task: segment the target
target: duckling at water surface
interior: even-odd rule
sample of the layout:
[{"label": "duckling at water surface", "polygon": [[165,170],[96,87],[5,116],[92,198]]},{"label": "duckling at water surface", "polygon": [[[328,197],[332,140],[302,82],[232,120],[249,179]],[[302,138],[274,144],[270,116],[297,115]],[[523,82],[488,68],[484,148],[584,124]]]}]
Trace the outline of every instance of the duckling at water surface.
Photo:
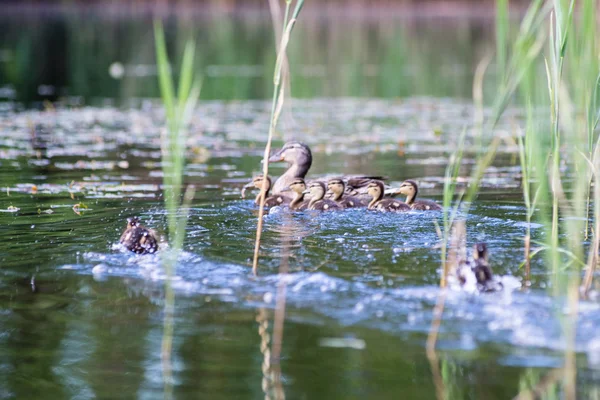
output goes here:
[{"label": "duckling at water surface", "polygon": [[473,263],[472,270],[477,280],[477,286],[480,291],[485,292],[489,292],[501,290],[503,286],[500,282],[494,280],[493,274],[490,266],[488,263],[488,252],[486,243],[478,243],[474,245],[473,258],[474,262]]},{"label": "duckling at water surface", "polygon": [[292,200],[289,205],[290,209],[299,211],[306,210],[308,206],[309,202],[303,198],[306,190],[306,185],[304,179],[300,178],[296,178],[290,183],[289,188],[296,194]]},{"label": "duckling at water surface", "polygon": [[[288,204],[291,200],[289,197],[281,195],[281,194],[270,196],[269,195],[271,187],[271,178],[267,176],[265,199],[265,206],[269,208],[276,206],[279,206],[284,204]],[[242,190],[242,197],[245,197],[245,190],[249,188],[255,188],[261,191],[264,180],[263,175],[259,175],[254,177],[252,182],[244,186]],[[260,199],[261,197],[259,192],[255,199],[255,204],[260,206]]]},{"label": "duckling at water surface", "polygon": [[124,247],[133,252],[139,254],[147,254],[155,253],[158,249],[158,241],[155,232],[141,225],[138,217],[127,218],[127,226],[119,241]]},{"label": "duckling at water surface", "polygon": [[417,199],[418,190],[418,186],[416,182],[412,180],[405,180],[399,188],[398,192],[407,196],[405,203],[409,205],[412,209],[417,210],[425,211],[434,210],[440,210],[443,208],[433,201],[424,199]]},{"label": "duckling at water surface", "polygon": [[343,180],[338,178],[333,178],[328,181],[328,188],[333,194],[332,200],[339,204],[343,208],[347,208],[364,207],[367,205],[362,202],[360,198],[354,196],[346,195],[345,192],[345,184]]},{"label": "duckling at water surface", "polygon": [[478,291],[483,292],[492,292],[502,290],[503,286],[501,282],[499,282],[494,279],[492,270],[488,262],[488,252],[486,243],[480,242],[482,243],[476,243],[473,248],[472,262],[467,262],[458,270],[458,276],[461,286],[465,284],[467,280],[466,274],[469,269],[473,274],[476,280],[476,286]]},{"label": "duckling at water surface", "polygon": [[403,202],[395,199],[389,198],[384,198],[384,186],[382,182],[378,181],[372,181],[367,187],[368,194],[372,197],[372,199],[368,206],[368,209],[383,211],[402,212],[411,210],[410,206]]},{"label": "duckling at water surface", "polygon": [[308,206],[308,210],[317,210],[321,211],[336,210],[340,210],[343,208],[339,204],[334,201],[324,198],[326,191],[325,183],[318,181],[310,183],[308,190],[304,193],[311,193],[311,199]]}]

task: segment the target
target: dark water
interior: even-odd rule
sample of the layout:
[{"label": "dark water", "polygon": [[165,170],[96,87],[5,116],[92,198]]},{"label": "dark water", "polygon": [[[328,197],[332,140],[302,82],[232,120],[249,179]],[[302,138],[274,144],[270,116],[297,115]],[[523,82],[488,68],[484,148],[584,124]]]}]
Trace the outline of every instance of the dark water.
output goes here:
[{"label": "dark water", "polygon": [[[249,271],[257,216],[251,200],[240,200],[239,189],[259,170],[270,105],[260,99],[269,93],[269,66],[273,62],[270,27],[263,18],[206,18],[207,25],[175,22],[173,42],[191,28],[203,50],[200,62],[207,75],[203,97],[216,100],[202,102],[192,121],[185,179],[198,187],[188,222],[187,239],[173,282],[176,297],[172,361],[175,398],[261,398],[283,389],[288,399],[339,398],[435,398],[434,380],[424,348],[438,294],[440,255],[434,221],[440,221],[440,214],[383,215],[359,210],[326,214],[274,214],[266,217],[258,278]],[[107,74],[110,64],[118,60],[128,66],[150,64],[153,58],[150,19],[85,19],[69,15],[4,17],[9,27],[0,34],[2,83],[12,98],[34,106],[41,98],[39,84],[52,86],[67,103],[74,101],[104,106],[25,111],[16,102],[4,103],[0,112],[0,386],[0,398],[163,398],[161,350],[163,332],[164,274],[158,255],[139,256],[124,252],[115,245],[128,217],[136,214],[161,234],[166,234],[166,217],[162,202],[159,141],[163,113],[155,101],[135,99],[156,95],[155,77],[127,75],[117,82]],[[299,30],[290,58],[304,56],[293,78],[294,99],[283,115],[277,145],[294,136],[310,144],[315,156],[311,177],[344,172],[386,175],[393,184],[412,177],[421,181],[423,196],[439,200],[448,155],[465,125],[470,130],[474,112],[469,100],[471,68],[481,46],[489,46],[485,21],[457,20],[441,24],[426,20],[357,21],[354,27],[337,20],[309,19]],[[486,295],[453,291],[448,294],[438,343],[442,383],[449,399],[507,399],[543,380],[548,372],[563,365],[565,342],[561,323],[565,301],[547,295],[548,277],[541,260],[534,261],[532,287],[526,291],[513,288],[520,283],[524,210],[519,189],[518,159],[513,145],[507,141],[481,184],[482,193],[467,218],[469,244],[483,240],[489,244],[494,271],[503,278],[507,291]],[[577,388],[580,398],[598,397],[600,307],[596,301],[581,302],[577,327]],[[280,365],[282,388],[275,388],[263,364],[268,358],[282,257],[287,257],[285,325]],[[520,122],[520,110],[511,110],[499,126],[505,130]],[[242,66],[234,75],[219,75],[223,65]],[[258,66],[259,76],[241,76],[247,66]],[[467,176],[474,159],[467,153],[462,173]],[[558,380],[548,390],[560,398],[563,392]],[[533,239],[543,239],[536,224]],[[22,76],[11,79],[11,67]],[[284,170],[274,165],[273,176]],[[36,54],[44,63],[31,62]]]}]

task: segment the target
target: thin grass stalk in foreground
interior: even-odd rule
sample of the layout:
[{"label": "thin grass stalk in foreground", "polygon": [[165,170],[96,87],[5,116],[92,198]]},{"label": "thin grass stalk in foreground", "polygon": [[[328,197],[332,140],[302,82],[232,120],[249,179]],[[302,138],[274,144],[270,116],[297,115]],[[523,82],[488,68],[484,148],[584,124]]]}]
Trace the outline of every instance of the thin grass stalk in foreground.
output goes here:
[{"label": "thin grass stalk in foreground", "polygon": [[273,383],[274,391],[274,399],[281,400],[285,399],[285,394],[281,377],[281,358],[285,317],[286,300],[287,277],[289,269],[290,242],[292,222],[289,218],[282,232],[283,239],[281,257],[279,269],[279,279],[277,287],[277,291],[274,320],[273,329],[273,338],[271,352],[271,379]]},{"label": "thin grass stalk in foreground", "polygon": [[[274,84],[270,123],[267,141],[263,157],[263,176],[268,176],[268,160],[271,148],[271,144],[278,117],[284,101],[283,90],[278,90],[281,79],[284,56],[293,28],[304,3],[304,0],[298,0],[295,7],[293,15],[289,22],[284,21],[286,28],[282,38],[277,58],[274,75]],[[267,179],[264,178],[260,193],[260,202],[255,244],[252,269],[254,276],[257,273],[258,259],[263,223]],[[285,14],[287,17],[291,1],[286,1],[286,10]]]},{"label": "thin grass stalk in foreground", "polygon": [[[539,53],[543,43],[543,38],[539,33],[539,28],[547,11],[540,0],[534,0],[530,6],[521,24],[521,28],[514,47],[508,73],[504,76],[509,77],[501,86],[495,99],[491,116],[486,131],[493,132],[516,89]],[[463,212],[468,213],[471,204],[478,194],[480,182],[486,170],[493,161],[500,141],[498,137],[493,137],[486,152],[478,158],[470,179],[465,197],[458,201],[454,208],[450,211],[450,205],[456,190],[456,179],[458,175],[464,144],[464,131],[456,153],[451,159],[446,171],[443,197],[444,207],[443,217],[444,227],[442,242],[442,274],[440,285],[443,289],[446,285],[447,277],[451,264],[446,260],[448,237],[455,218],[461,205]],[[427,347],[428,356],[435,355],[435,346],[443,312],[444,303],[443,298],[446,294],[441,291],[434,312],[435,316],[428,336]],[[477,124],[479,128],[478,136],[480,143],[484,133],[483,124]],[[483,73],[478,76],[479,82],[475,81],[474,85],[483,86]],[[478,92],[474,87],[474,93]]]},{"label": "thin grass stalk in foreground", "polygon": [[509,16],[509,0],[496,0],[496,73],[498,77],[502,82],[507,81],[505,77],[507,66],[507,55],[510,23]]},{"label": "thin grass stalk in foreground", "polygon": [[550,389],[556,386],[559,381],[564,375],[564,370],[561,368],[557,369],[553,369],[540,379],[541,378],[536,378],[537,382],[533,388],[529,389],[522,389],[512,400],[528,400],[543,399],[547,398],[544,395],[549,392]]},{"label": "thin grass stalk in foreground", "polygon": [[181,196],[185,158],[186,129],[198,99],[200,88],[199,80],[194,80],[193,64],[194,58],[194,42],[189,40],[186,45],[182,63],[177,98],[174,89],[162,25],[159,21],[155,21],[154,26],[156,54],[160,90],[166,118],[167,128],[161,135],[161,149],[163,176],[163,195],[167,212],[169,239],[170,244],[169,249],[162,253],[161,261],[165,270],[165,302],[161,354],[164,389],[164,397],[168,399],[173,398],[173,382],[171,358],[174,327],[174,312],[175,296],[171,282],[174,268],[183,246],[189,209],[195,191],[193,186],[189,186],[185,192],[182,205]]},{"label": "thin grass stalk in foreground", "polygon": [[587,296],[592,285],[594,274],[596,270],[598,262],[598,256],[600,249],[600,164],[599,149],[597,145],[596,148],[593,165],[594,177],[594,224],[595,222],[592,243],[590,247],[586,272],[582,286],[582,292],[584,296]]},{"label": "thin grass stalk in foreground", "polygon": [[[444,400],[445,396],[445,386],[439,368],[439,360],[435,351],[439,329],[440,328],[447,294],[446,290],[442,287],[438,296],[433,312],[433,317],[426,344],[426,354],[429,361],[436,390],[436,396],[438,400]],[[466,238],[466,233],[464,221],[460,221],[455,224],[451,238],[452,243],[450,247],[451,251],[446,265],[452,265],[456,266],[463,255],[464,245]]]}]

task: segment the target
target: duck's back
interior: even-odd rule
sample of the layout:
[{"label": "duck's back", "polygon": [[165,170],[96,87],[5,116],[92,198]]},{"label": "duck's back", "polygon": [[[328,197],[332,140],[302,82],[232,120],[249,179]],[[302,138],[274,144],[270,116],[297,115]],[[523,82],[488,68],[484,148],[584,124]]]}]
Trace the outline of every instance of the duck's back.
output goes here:
[{"label": "duck's back", "polygon": [[368,200],[366,201],[361,200],[361,198],[354,196],[348,196],[343,198],[337,203],[343,208],[353,208],[366,207],[368,204]]},{"label": "duck's back", "polygon": [[480,292],[493,292],[501,290],[503,288],[503,284],[493,279],[493,274],[491,268],[487,263],[481,262],[476,261],[472,269],[477,281],[477,287]]},{"label": "duck's back", "polygon": [[339,210],[343,208],[337,203],[331,200],[325,199],[322,200],[319,200],[314,203],[310,208],[312,210],[326,211],[331,210]]},{"label": "duck's back", "polygon": [[303,211],[307,209],[308,209],[309,201],[307,200],[303,200],[303,201],[294,206],[295,207],[290,206],[290,209],[297,211]]},{"label": "duck's back", "polygon": [[153,232],[146,228],[138,226],[126,229],[120,239],[120,243],[129,250],[138,254],[155,253],[158,249],[158,242]]},{"label": "duck's back", "polygon": [[282,205],[289,204],[291,200],[290,198],[282,195],[277,194],[269,197],[265,200],[265,206],[269,208]]},{"label": "duck's back", "polygon": [[441,210],[442,208],[440,205],[433,201],[429,200],[415,200],[412,205],[411,203],[411,208],[415,210],[426,211]]},{"label": "duck's back", "polygon": [[412,210],[410,206],[403,202],[395,199],[388,198],[384,198],[375,204],[375,209],[382,211],[403,212]]}]

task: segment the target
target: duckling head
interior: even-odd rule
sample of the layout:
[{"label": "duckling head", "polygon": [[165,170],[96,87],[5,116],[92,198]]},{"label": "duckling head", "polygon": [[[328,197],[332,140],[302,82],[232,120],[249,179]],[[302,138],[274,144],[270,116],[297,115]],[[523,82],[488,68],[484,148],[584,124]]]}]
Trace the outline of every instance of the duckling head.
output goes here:
[{"label": "duckling head", "polygon": [[[262,189],[263,182],[265,177],[261,174],[253,178],[253,184],[256,189]],[[267,180],[266,187],[266,188],[267,193],[270,189],[272,182],[271,183],[271,178],[267,175],[266,182]]]},{"label": "duckling head", "polygon": [[367,193],[375,200],[377,200],[382,196],[384,188],[383,183],[382,183],[378,181],[373,181],[368,184],[367,189]]},{"label": "duckling head", "polygon": [[418,191],[418,187],[415,181],[411,180],[405,180],[401,185],[399,189],[399,193],[402,194],[409,196],[416,196],[416,195]]},{"label": "duckling head", "polygon": [[488,260],[488,255],[487,244],[483,242],[481,242],[475,244],[473,250],[473,259],[475,260],[479,260],[487,262]]},{"label": "duckling head", "polygon": [[416,182],[412,180],[405,180],[401,185],[397,193],[402,194],[407,196],[406,198],[406,202],[407,204],[411,204],[413,202],[417,195],[418,191],[418,187]]},{"label": "duckling head", "polygon": [[310,148],[306,145],[300,142],[294,141],[290,141],[285,144],[282,149],[277,152],[269,158],[269,162],[279,162],[284,161],[290,164],[294,164],[301,165],[305,167],[309,168],[312,163],[312,154]]},{"label": "duckling head", "polygon": [[[264,179],[263,175],[261,174],[253,178],[253,180],[249,183],[244,186],[241,191],[241,197],[245,199],[245,194],[248,189],[256,189],[261,190]],[[270,177],[267,176],[267,180],[266,193],[268,193],[271,187],[271,181]]]},{"label": "duckling head", "polygon": [[134,217],[127,218],[127,229],[135,228],[136,227],[140,226],[140,220],[138,216]]},{"label": "duckling head", "polygon": [[312,182],[309,186],[308,190],[304,192],[306,193],[310,193],[311,195],[312,202],[320,200],[324,197],[326,190],[325,184],[323,182],[317,181],[316,182]]},{"label": "duckling head", "polygon": [[338,200],[343,194],[345,190],[345,185],[342,179],[334,178],[329,180],[327,186],[329,191],[330,190],[334,195],[333,201],[334,200]]},{"label": "duckling head", "polygon": [[304,179],[300,178],[296,178],[290,183],[289,188],[293,191],[298,194],[303,194],[306,189],[306,185]]}]

